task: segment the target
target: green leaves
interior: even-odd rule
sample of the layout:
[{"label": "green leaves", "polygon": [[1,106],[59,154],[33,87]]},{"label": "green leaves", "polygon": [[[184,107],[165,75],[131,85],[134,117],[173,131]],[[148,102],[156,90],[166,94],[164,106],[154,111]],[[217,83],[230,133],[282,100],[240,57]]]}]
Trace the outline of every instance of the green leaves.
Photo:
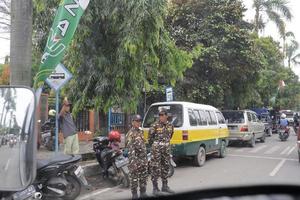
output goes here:
[{"label": "green leaves", "polygon": [[183,73],[187,67],[192,66],[192,56],[188,53],[176,47],[164,25],[164,21],[167,10],[167,1],[139,0],[134,0],[118,1],[104,0],[100,2],[90,2],[89,8],[83,17],[72,46],[69,50],[65,61],[66,65],[71,67],[71,70],[74,74],[74,79],[69,86],[67,91],[77,103],[75,105],[75,109],[80,109],[88,105],[107,110],[112,106],[119,106],[128,111],[135,111],[143,88],[147,91],[152,90],[160,90],[163,85],[175,85],[178,80],[183,78]]}]

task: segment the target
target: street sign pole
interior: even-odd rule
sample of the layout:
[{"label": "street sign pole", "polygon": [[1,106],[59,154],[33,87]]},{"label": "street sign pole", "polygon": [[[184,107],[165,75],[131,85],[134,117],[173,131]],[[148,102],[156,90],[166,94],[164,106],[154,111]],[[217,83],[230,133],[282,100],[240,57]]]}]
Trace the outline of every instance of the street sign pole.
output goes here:
[{"label": "street sign pole", "polygon": [[55,137],[55,152],[58,153],[58,144],[59,136],[58,138],[59,134],[59,126],[58,128],[59,124],[59,96],[60,90],[58,90],[60,89],[56,90],[56,122]]},{"label": "street sign pole", "polygon": [[108,134],[111,130],[111,108],[109,108],[108,117]]}]

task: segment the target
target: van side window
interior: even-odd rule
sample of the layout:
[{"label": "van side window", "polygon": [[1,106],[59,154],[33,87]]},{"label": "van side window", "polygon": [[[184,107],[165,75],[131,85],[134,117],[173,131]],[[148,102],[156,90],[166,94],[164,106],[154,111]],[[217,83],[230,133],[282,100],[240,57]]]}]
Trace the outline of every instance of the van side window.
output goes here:
[{"label": "van side window", "polygon": [[206,117],[209,125],[212,125],[212,121],[211,116],[210,117],[209,111],[205,111]]},{"label": "van side window", "polygon": [[225,124],[226,123],[224,118],[222,114],[220,112],[216,112],[217,116],[217,117],[219,124]]},{"label": "van side window", "polygon": [[199,112],[199,110],[193,110],[195,116],[196,116],[198,126],[199,125],[201,125],[201,120]]},{"label": "van side window", "polygon": [[211,125],[216,125],[217,123],[217,119],[214,111],[209,111],[210,116],[212,121]]},{"label": "van side window", "polygon": [[252,118],[251,113],[247,112],[247,115],[248,121],[253,121]]},{"label": "van side window", "polygon": [[201,110],[199,110],[199,112],[201,120],[201,125],[203,126],[207,126],[208,121],[207,123],[207,117],[205,111]]},{"label": "van side window", "polygon": [[191,109],[188,109],[189,119],[191,127],[192,126],[197,126],[197,121],[196,117],[194,113]]}]

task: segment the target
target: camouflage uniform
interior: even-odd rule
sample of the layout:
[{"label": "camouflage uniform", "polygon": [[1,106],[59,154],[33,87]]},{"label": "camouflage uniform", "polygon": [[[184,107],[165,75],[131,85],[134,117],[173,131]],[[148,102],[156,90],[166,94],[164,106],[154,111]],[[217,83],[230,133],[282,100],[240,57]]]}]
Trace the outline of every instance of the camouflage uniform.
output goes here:
[{"label": "camouflage uniform", "polygon": [[128,148],[129,168],[129,173],[131,185],[131,192],[136,193],[139,184],[140,189],[141,193],[145,193],[146,189],[146,186],[148,171],[147,155],[146,148],[143,136],[143,131],[139,128],[131,128],[126,137],[126,147]]},{"label": "camouflage uniform", "polygon": [[149,133],[149,143],[151,146],[151,159],[150,163],[151,173],[151,179],[155,188],[157,189],[157,181],[160,176],[164,185],[168,186],[167,185],[167,177],[169,169],[170,153],[170,141],[172,137],[174,130],[174,128],[172,124],[168,122],[164,123],[160,122],[157,122],[150,128]]}]

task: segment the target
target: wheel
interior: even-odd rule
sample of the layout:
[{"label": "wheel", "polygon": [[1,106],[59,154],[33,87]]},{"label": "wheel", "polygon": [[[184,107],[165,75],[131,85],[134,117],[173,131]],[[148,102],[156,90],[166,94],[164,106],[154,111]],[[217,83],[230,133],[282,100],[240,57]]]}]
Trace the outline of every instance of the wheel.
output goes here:
[{"label": "wheel", "polygon": [[255,138],[255,136],[254,133],[250,141],[250,147],[255,147],[255,141],[256,143]]},{"label": "wheel", "polygon": [[218,156],[221,158],[224,158],[226,155],[227,150],[226,147],[226,143],[227,142],[223,141],[222,140],[221,145]]},{"label": "wheel", "polygon": [[127,166],[120,168],[121,174],[120,180],[120,184],[125,188],[128,188],[130,184],[129,176],[128,173],[129,173],[128,168]]},{"label": "wheel", "polygon": [[264,143],[265,143],[266,136],[264,132],[263,135],[260,139],[261,142]]},{"label": "wheel", "polygon": [[62,199],[67,200],[73,200],[77,198],[80,194],[81,190],[81,185],[79,181],[76,177],[69,175],[65,175],[65,177],[68,183],[65,193],[65,194],[62,198]]},{"label": "wheel", "polygon": [[194,161],[195,165],[200,167],[203,166],[206,160],[206,151],[204,147],[200,146],[199,150],[198,150],[197,154],[194,158]]},{"label": "wheel", "polygon": [[175,172],[174,166],[170,164],[169,169],[168,175],[167,176],[168,178],[173,176],[174,174],[174,170]]}]

